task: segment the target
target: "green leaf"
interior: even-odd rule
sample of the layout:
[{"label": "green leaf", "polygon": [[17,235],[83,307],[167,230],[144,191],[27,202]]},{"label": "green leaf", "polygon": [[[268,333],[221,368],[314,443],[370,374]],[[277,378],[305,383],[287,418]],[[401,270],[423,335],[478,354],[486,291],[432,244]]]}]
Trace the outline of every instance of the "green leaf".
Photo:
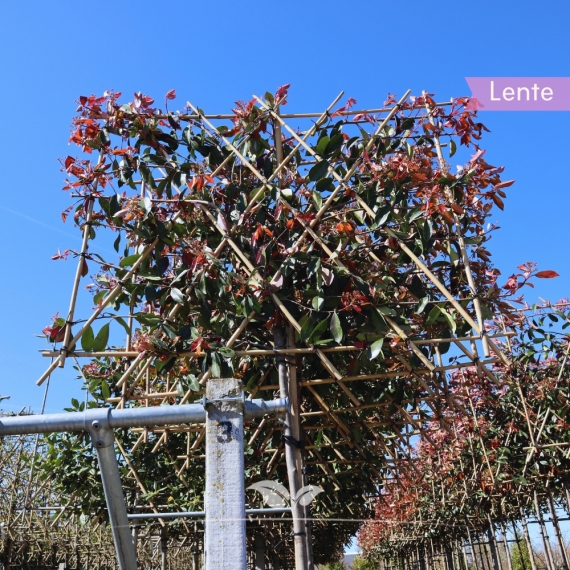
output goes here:
[{"label": "green leaf", "polygon": [[375,341],[368,349],[368,356],[369,360],[371,360],[375,359],[378,355],[382,353],[382,348],[384,340],[384,338]]},{"label": "green leaf", "polygon": [[322,160],[314,165],[310,170],[308,174],[310,181],[316,181],[325,176],[328,170],[329,164],[326,160]]},{"label": "green leaf", "polygon": [[92,344],[92,349],[94,352],[98,352],[102,351],[106,348],[109,337],[109,329],[110,323],[107,323],[100,329],[95,338]]},{"label": "green leaf", "polygon": [[319,154],[324,154],[326,148],[330,140],[328,136],[325,135],[319,139],[318,143],[315,150]]},{"label": "green leaf", "polygon": [[413,222],[416,219],[420,217],[423,213],[422,209],[420,207],[412,212],[408,220],[409,223]]},{"label": "green leaf", "polygon": [[360,226],[365,225],[365,220],[364,211],[362,210],[357,210],[353,212],[352,213],[353,217],[354,217]]},{"label": "green leaf", "polygon": [[389,204],[387,204],[380,208],[376,214],[374,222],[370,229],[376,229],[376,228],[384,225],[388,220],[392,213],[392,206]]},{"label": "green leaf", "polygon": [[196,376],[192,374],[191,374],[186,378],[189,380],[188,384],[190,389],[194,391],[199,391],[201,388],[200,384]]},{"label": "green leaf", "polygon": [[133,315],[136,320],[140,323],[144,325],[152,326],[156,326],[161,320],[159,316],[154,314],[146,313],[137,313]]},{"label": "green leaf", "polygon": [[91,326],[89,326],[84,332],[81,338],[81,346],[84,351],[89,352],[92,350],[94,339],[94,334]]},{"label": "green leaf", "polygon": [[101,386],[101,390],[103,399],[107,400],[110,396],[110,392],[108,384],[107,385],[106,381],[102,381]]},{"label": "green leaf", "polygon": [[322,198],[321,194],[317,190],[313,190],[312,196],[312,200],[314,204],[317,211],[321,209],[322,205]]},{"label": "green leaf", "polygon": [[93,303],[97,306],[100,302],[105,296],[108,291],[104,289],[102,289],[95,294],[93,298]]},{"label": "green leaf", "polygon": [[147,214],[151,211],[152,207],[152,202],[150,198],[149,197],[145,197],[139,201],[139,207],[144,210]]},{"label": "green leaf", "polygon": [[225,358],[231,358],[235,357],[235,351],[232,349],[228,347],[221,347],[218,351],[221,356]]},{"label": "green leaf", "polygon": [[300,338],[303,341],[308,340],[309,337],[311,332],[312,326],[312,325],[311,321],[307,314],[303,316],[306,317],[302,323],[303,319],[298,323],[301,325]]},{"label": "green leaf", "polygon": [[319,296],[315,296],[312,300],[312,305],[315,310],[320,310],[323,304],[325,299],[324,298]]},{"label": "green leaf", "polygon": [[440,310],[438,306],[434,306],[433,308],[428,315],[428,316],[425,322],[426,325],[431,325],[435,323],[438,319],[440,315]]},{"label": "green leaf", "polygon": [[420,301],[416,310],[416,314],[421,314],[429,302],[429,297],[427,296],[423,298]]},{"label": "green leaf", "polygon": [[452,329],[453,333],[455,333],[456,329],[456,324],[455,320],[452,315],[445,310],[440,308],[441,309],[439,309],[442,315],[446,318],[449,323],[451,329]]},{"label": "green leaf", "polygon": [[344,142],[344,138],[342,133],[337,133],[339,134],[334,135],[329,142],[326,147],[324,153],[326,155],[330,155],[334,153],[341,148]]},{"label": "green leaf", "polygon": [[122,259],[119,264],[122,267],[129,267],[133,265],[140,257],[140,254],[134,254],[129,256]]},{"label": "green leaf", "polygon": [[397,316],[397,314],[394,309],[384,306],[380,306],[382,307],[376,307],[376,311],[382,316],[386,315],[389,316]]},{"label": "green leaf", "polygon": [[184,304],[184,294],[178,288],[172,287],[170,293],[172,298],[175,302],[180,304]]},{"label": "green leaf", "polygon": [[281,189],[280,192],[281,195],[286,201],[290,202],[294,197],[294,192],[289,188],[284,188],[286,189]]},{"label": "green leaf", "polygon": [[336,311],[331,315],[330,329],[335,342],[340,343],[343,337],[343,332],[339,316]]},{"label": "green leaf", "polygon": [[139,273],[139,277],[151,281],[158,282],[162,281],[163,278],[159,276],[147,273]]},{"label": "green leaf", "polygon": [[114,320],[118,323],[124,328],[127,335],[130,334],[130,330],[129,327],[123,318],[116,316]]},{"label": "green leaf", "polygon": [[322,335],[326,330],[328,325],[328,318],[326,318],[317,324],[317,325],[313,330],[310,335],[308,342],[315,341],[319,340]]},{"label": "green leaf", "polygon": [[457,150],[456,143],[452,140],[454,139],[450,139],[449,146],[449,157],[452,157],[456,152],[456,148]]},{"label": "green leaf", "polygon": [[202,272],[199,283],[198,288],[202,294],[207,295],[207,288],[205,276],[205,272]]},{"label": "green leaf", "polygon": [[220,356],[216,353],[212,353],[211,357],[212,361],[211,368],[211,372],[212,378],[220,378],[221,374],[221,363]]}]

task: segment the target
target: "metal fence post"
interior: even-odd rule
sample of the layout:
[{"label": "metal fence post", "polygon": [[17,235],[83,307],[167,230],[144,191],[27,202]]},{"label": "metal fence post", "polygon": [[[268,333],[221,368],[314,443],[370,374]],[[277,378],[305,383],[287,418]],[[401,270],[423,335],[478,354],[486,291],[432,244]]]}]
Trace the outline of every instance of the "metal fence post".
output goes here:
[{"label": "metal fence post", "polygon": [[243,416],[244,412],[243,389],[238,379],[228,378],[211,380],[207,383],[205,404],[206,412],[206,472],[205,507],[205,570],[246,570],[245,486],[244,475]]},{"label": "metal fence post", "polygon": [[126,508],[114,445],[114,437],[113,432],[109,425],[109,408],[99,408],[85,411],[85,429],[91,436],[94,448],[96,449],[107,506],[110,521],[120,570],[137,570],[136,554],[132,536],[130,532]]}]

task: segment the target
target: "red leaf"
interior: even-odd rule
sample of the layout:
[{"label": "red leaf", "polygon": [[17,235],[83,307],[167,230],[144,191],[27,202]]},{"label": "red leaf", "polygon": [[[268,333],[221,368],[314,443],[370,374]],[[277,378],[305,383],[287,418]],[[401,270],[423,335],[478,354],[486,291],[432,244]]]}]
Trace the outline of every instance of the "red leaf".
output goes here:
[{"label": "red leaf", "polygon": [[486,151],[484,150],[479,149],[476,153],[477,154],[473,155],[470,161],[470,163],[474,163],[476,161],[485,154]]},{"label": "red leaf", "polygon": [[276,90],[275,97],[276,102],[280,102],[282,104],[286,104],[286,102],[281,100],[285,98],[287,95],[290,84],[286,84],[281,86]]},{"label": "red leaf", "polygon": [[495,189],[500,188],[504,188],[509,187],[514,184],[515,180],[510,180],[508,181],[500,182],[494,186]]},{"label": "red leaf", "polygon": [[170,100],[172,100],[176,98],[176,96],[175,89],[171,89],[173,90],[168,91],[165,96],[165,99]]},{"label": "red leaf", "polygon": [[471,97],[468,102],[466,106],[466,109],[474,111],[478,111],[478,108],[483,108],[484,106],[477,98]]},{"label": "red leaf", "polygon": [[502,210],[504,210],[504,204],[501,198],[498,196],[494,194],[491,194],[491,197],[495,204]]},{"label": "red leaf", "polygon": [[333,118],[341,115],[349,110],[357,101],[353,98],[349,98],[345,106],[342,107],[336,110],[331,116],[331,118]]},{"label": "red leaf", "polygon": [[341,222],[337,224],[336,229],[339,233],[351,233],[353,232],[353,228],[350,222]]},{"label": "red leaf", "polygon": [[534,277],[541,278],[554,278],[559,276],[560,275],[556,272],[552,270],[546,270],[538,272],[537,272]]}]

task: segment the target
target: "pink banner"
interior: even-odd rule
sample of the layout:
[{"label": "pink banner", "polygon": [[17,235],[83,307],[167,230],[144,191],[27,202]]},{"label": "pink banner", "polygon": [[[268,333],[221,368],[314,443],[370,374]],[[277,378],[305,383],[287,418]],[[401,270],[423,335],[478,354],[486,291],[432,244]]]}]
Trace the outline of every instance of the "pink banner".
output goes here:
[{"label": "pink banner", "polygon": [[570,111],[570,77],[467,77],[466,80],[472,92],[469,108],[486,111]]}]

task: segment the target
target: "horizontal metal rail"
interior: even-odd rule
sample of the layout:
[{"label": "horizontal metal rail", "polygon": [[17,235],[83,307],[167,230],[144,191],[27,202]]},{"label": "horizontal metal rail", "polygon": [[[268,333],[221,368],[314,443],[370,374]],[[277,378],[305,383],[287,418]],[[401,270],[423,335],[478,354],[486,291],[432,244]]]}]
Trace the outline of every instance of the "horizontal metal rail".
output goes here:
[{"label": "horizontal metal rail", "polygon": [[[147,427],[161,425],[172,425],[190,423],[205,423],[206,415],[204,404],[195,404],[173,405],[149,407],[136,407],[124,409],[108,409],[107,415],[109,428]],[[0,417],[0,436],[17,435],[41,433],[89,431],[88,422],[95,410],[100,414],[103,409],[89,409],[84,412],[74,412],[20,416]],[[244,417],[246,421],[272,414],[281,414],[286,411],[288,404],[287,400],[281,399],[266,401],[259,399],[245,400]]]},{"label": "horizontal metal rail", "polygon": [[[187,518],[204,518],[206,513],[203,511],[184,511],[180,512],[148,513],[127,514],[128,520],[153,519],[164,519]],[[283,508],[269,508],[249,509],[245,509],[246,515],[265,515],[290,513],[292,508],[288,507]]]}]

